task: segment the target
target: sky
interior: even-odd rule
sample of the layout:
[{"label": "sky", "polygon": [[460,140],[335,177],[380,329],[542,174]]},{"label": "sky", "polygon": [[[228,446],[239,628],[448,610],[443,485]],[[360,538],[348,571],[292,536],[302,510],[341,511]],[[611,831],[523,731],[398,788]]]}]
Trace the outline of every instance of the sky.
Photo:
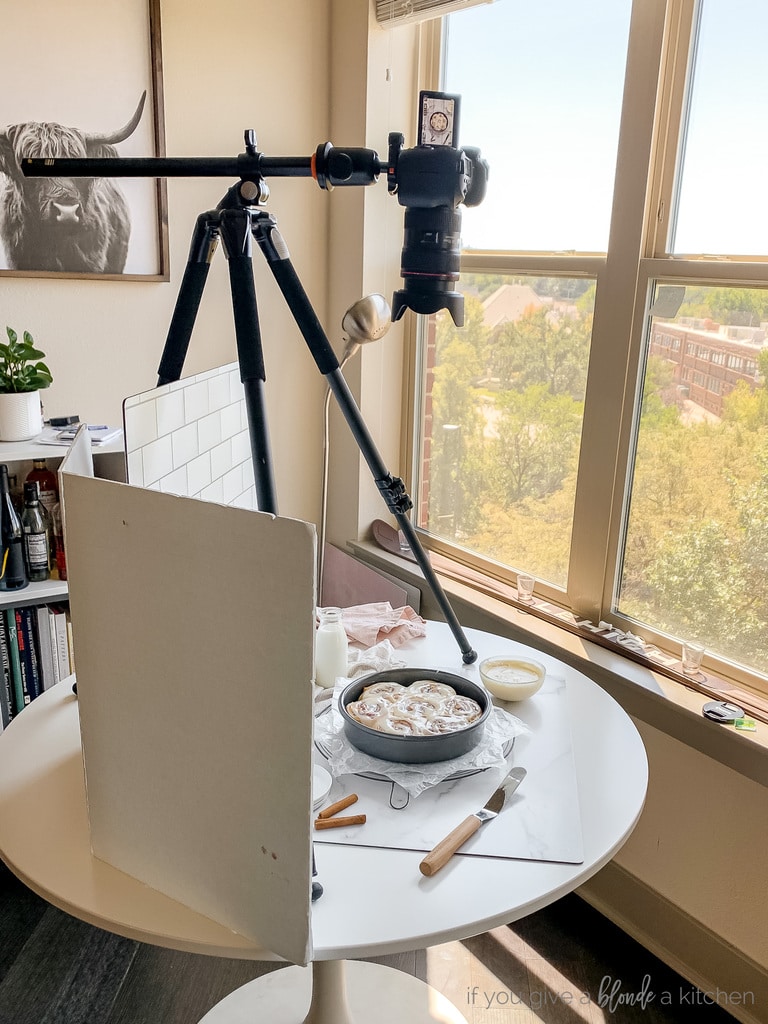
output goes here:
[{"label": "sky", "polygon": [[763,0],[706,0],[702,8],[695,78],[681,180],[680,203],[674,251],[680,253],[730,253],[746,255],[768,253],[768,202],[766,198],[766,167],[768,163],[768,134],[765,127],[768,108],[768,64],[765,47],[768,40],[768,4]]},{"label": "sky", "polygon": [[[444,90],[462,95],[460,145],[478,146],[490,165],[488,196],[478,208],[463,211],[463,244],[468,248],[604,251],[607,246],[631,3],[625,0],[498,0],[450,16]],[[764,124],[768,101],[768,62],[764,57],[768,34],[768,4],[763,0],[703,0],[695,80],[682,174],[675,253],[768,253],[768,201],[764,200],[768,143]]]},{"label": "sky", "polygon": [[477,208],[463,212],[463,240],[466,247],[605,251],[607,242],[630,10],[629,0],[592,0],[579,6],[571,0],[501,0],[450,16],[444,89],[462,95],[460,145],[478,146],[490,165],[487,199]]}]

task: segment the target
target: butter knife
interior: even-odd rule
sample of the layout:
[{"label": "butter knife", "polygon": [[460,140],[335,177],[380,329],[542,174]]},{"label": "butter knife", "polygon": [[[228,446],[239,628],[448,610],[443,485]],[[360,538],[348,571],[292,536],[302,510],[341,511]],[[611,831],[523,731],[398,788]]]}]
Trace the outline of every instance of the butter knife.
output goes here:
[{"label": "butter knife", "polygon": [[432,849],[420,863],[419,868],[423,875],[430,877],[437,873],[449,860],[454,853],[486,822],[496,818],[502,809],[507,798],[512,795],[524,779],[527,773],[526,769],[516,766],[508,774],[486,803],[483,808],[470,815],[447,836]]}]

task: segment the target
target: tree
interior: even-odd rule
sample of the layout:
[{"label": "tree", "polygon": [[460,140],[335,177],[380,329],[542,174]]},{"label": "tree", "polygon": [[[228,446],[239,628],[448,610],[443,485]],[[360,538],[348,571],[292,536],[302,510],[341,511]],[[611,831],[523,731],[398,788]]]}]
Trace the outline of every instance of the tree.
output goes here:
[{"label": "tree", "polygon": [[673,389],[674,370],[667,360],[657,356],[648,356],[643,382],[643,390],[641,404],[641,422],[645,431],[651,424],[659,425],[662,420],[671,424],[679,421],[679,412],[676,404],[669,401]]},{"label": "tree", "polygon": [[768,349],[763,349],[758,354],[757,361],[760,384],[754,389],[744,380],[738,381],[733,391],[723,401],[723,418],[727,421],[752,430],[768,425]]},{"label": "tree", "polygon": [[[484,311],[481,300],[472,296],[465,296],[464,303],[464,324],[460,329],[455,326],[449,314],[444,311],[437,316],[436,346],[436,360],[443,363],[446,359],[446,350],[454,341],[458,341],[473,348],[479,359],[482,358],[489,336],[489,331],[484,322]],[[482,361],[477,369],[478,376],[482,368]]]},{"label": "tree", "polygon": [[492,485],[503,503],[517,503],[528,497],[544,497],[559,488],[572,467],[578,447],[581,427],[582,405],[567,395],[552,396],[545,385],[531,385],[522,392],[510,392],[499,397],[500,415],[497,438],[492,443],[492,461],[496,468]]},{"label": "tree", "polygon": [[484,420],[473,384],[479,375],[481,363],[476,347],[463,333],[455,330],[446,334],[438,363],[434,368],[430,465],[430,495],[429,510],[430,528],[441,534],[452,535],[471,528],[476,516],[482,477]]},{"label": "tree", "polygon": [[494,333],[491,341],[489,359],[491,372],[501,380],[503,387],[522,390],[531,384],[544,384],[552,395],[567,394],[580,400],[584,396],[591,330],[591,316],[557,316],[547,306],[525,312],[517,321],[502,324]]},{"label": "tree", "polygon": [[768,296],[764,290],[752,288],[708,288],[706,294],[706,302],[709,309],[711,318],[717,322],[737,326],[758,326],[768,318]]}]

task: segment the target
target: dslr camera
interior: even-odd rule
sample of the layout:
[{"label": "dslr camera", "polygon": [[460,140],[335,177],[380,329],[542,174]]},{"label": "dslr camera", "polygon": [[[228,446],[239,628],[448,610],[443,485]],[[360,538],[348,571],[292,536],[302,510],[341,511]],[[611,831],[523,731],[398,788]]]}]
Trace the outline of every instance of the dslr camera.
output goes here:
[{"label": "dslr camera", "polygon": [[459,277],[461,237],[461,204],[470,207],[479,205],[485,196],[489,171],[487,161],[481,157],[479,148],[458,147],[460,96],[421,90],[419,99],[418,146],[403,150],[404,138],[399,132],[389,134],[387,176],[389,192],[397,196],[399,204],[405,207],[404,226],[404,244],[401,255],[401,273],[405,286],[393,294],[392,321],[400,320],[407,307],[421,314],[431,314],[446,307],[458,328],[464,323],[463,296],[452,288]]}]

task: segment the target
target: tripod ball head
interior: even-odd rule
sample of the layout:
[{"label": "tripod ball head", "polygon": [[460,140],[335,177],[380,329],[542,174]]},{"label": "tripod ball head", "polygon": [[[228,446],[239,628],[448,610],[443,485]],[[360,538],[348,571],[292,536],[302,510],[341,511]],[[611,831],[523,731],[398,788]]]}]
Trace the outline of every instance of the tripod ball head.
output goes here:
[{"label": "tripod ball head", "polygon": [[311,159],[311,172],[320,187],[329,191],[336,186],[368,185],[377,182],[380,171],[380,161],[377,153],[373,150],[358,148],[347,148],[343,149],[333,146],[329,141],[318,146]]}]

